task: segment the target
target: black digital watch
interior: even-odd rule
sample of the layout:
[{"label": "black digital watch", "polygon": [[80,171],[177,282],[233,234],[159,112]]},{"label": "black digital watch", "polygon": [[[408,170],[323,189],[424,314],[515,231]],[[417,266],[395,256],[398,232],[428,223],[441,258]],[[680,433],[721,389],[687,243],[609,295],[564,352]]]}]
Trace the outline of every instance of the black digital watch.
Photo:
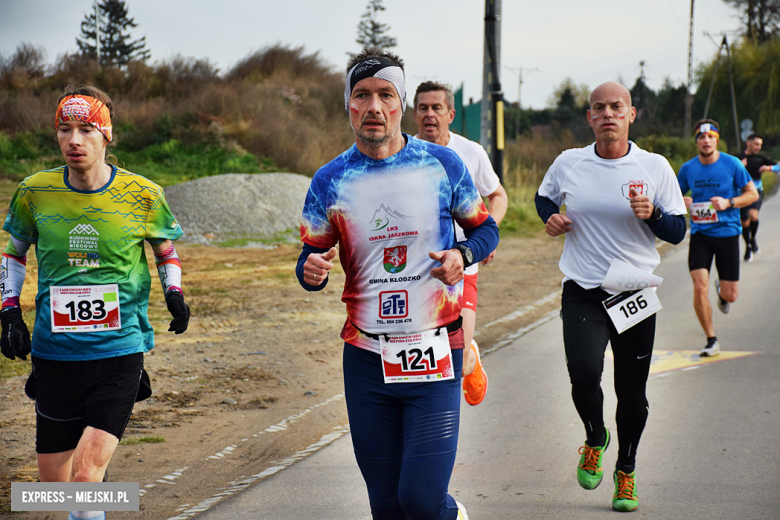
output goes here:
[{"label": "black digital watch", "polygon": [[464,264],[464,268],[471,266],[474,262],[474,257],[473,252],[470,248],[463,244],[458,244],[454,247],[461,252],[463,259]]}]

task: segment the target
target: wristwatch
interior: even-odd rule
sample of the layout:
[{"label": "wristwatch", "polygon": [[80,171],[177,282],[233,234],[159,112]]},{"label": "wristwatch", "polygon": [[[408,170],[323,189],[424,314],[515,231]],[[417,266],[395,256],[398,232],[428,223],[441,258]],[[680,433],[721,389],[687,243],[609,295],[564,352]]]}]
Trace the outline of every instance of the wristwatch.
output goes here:
[{"label": "wristwatch", "polygon": [[644,219],[648,222],[653,222],[658,221],[662,218],[663,214],[663,213],[660,207],[656,206],[653,211],[651,215],[648,219]]},{"label": "wristwatch", "polygon": [[461,252],[463,259],[464,264],[464,268],[471,266],[474,262],[474,256],[472,250],[464,244],[456,244],[455,248]]},{"label": "wristwatch", "polygon": [[729,198],[729,202],[731,207],[734,208],[735,208],[734,198],[732,197],[733,198]]}]

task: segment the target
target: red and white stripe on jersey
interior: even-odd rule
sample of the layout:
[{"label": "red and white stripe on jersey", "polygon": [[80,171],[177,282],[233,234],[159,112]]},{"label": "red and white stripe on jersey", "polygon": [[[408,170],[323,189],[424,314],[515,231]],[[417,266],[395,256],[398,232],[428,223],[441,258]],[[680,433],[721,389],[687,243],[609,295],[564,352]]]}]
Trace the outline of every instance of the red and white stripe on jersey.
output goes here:
[{"label": "red and white stripe on jersey", "polygon": [[182,270],[178,255],[173,244],[168,249],[161,253],[155,252],[155,257],[158,273],[164,294],[166,294],[171,290],[175,290],[183,294],[181,287]]}]

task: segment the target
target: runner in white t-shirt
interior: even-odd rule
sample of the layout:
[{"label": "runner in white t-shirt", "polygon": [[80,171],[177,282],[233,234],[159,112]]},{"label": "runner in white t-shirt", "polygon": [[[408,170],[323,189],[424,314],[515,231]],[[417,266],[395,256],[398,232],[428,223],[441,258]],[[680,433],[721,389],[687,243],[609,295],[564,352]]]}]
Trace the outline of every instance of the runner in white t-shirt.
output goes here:
[{"label": "runner in white t-shirt", "polygon": [[[455,150],[467,165],[469,172],[480,195],[488,198],[490,214],[499,225],[507,210],[508,196],[493,168],[486,152],[482,146],[448,130],[455,116],[454,97],[450,85],[432,81],[426,81],[419,85],[416,91],[414,101],[414,114],[418,129],[417,137]],[[463,373],[463,388],[466,402],[473,406],[481,403],[487,393],[488,379],[480,358],[478,345],[473,339],[476,323],[478,262],[465,269],[462,310],[464,337],[466,348],[464,356]],[[455,224],[457,241],[465,240],[465,235],[462,229]],[[481,264],[487,265],[495,254],[494,250]]]},{"label": "runner in white t-shirt", "polygon": [[[621,261],[650,274],[661,260],[654,246],[656,237],[677,244],[685,237],[684,200],[673,171],[665,157],[643,151],[628,139],[629,125],[637,115],[628,90],[620,84],[610,82],[597,87],[591,95],[587,117],[597,139],[593,145],[563,152],[549,169],[538,191],[536,199],[537,210],[551,236],[567,233],[559,266],[564,275],[562,303],[563,339],[574,404],[586,429],[586,441],[579,451],[581,456],[577,471],[578,480],[583,489],[595,489],[603,478],[602,459],[611,437],[604,424],[601,379],[607,342],[611,343],[614,359],[614,382],[618,401],[616,417],[619,444],[617,464],[613,476],[615,487],[611,506],[618,511],[632,511],[638,508],[635,480],[636,450],[648,417],[646,390],[654,340],[656,320],[649,301],[656,297],[651,288],[641,293],[630,291],[620,293],[625,314],[637,315],[636,324],[626,320],[624,331],[620,316],[612,318],[603,304],[612,295],[601,286],[613,261]],[[566,203],[567,215],[561,215],[558,209]]]}]

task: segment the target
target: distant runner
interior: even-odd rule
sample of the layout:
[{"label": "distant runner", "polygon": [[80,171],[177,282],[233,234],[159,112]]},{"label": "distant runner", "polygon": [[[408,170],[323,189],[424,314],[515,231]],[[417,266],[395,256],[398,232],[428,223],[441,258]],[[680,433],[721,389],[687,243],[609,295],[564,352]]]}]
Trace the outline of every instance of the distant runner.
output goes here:
[{"label": "distant runner", "polygon": [[[68,88],[59,100],[55,121],[56,135],[67,166],[36,173],[21,182],[14,193],[4,229],[12,235],[3,255],[0,276],[2,284],[2,337],[0,347],[8,359],[32,357],[32,371],[24,390],[36,403],[36,447],[40,482],[100,482],[126,427],[135,402],[151,396],[150,380],[143,368],[143,354],[154,347],[154,333],[146,315],[151,280],[143,243],[148,240],[154,250],[167,306],[173,317],[169,330],[179,334],[187,329],[190,312],[181,290],[181,266],[171,241],[179,238],[183,232],[170,211],[161,188],[145,178],[105,162],[107,146],[112,140],[113,105],[108,95],[94,87]],[[38,266],[38,287],[32,343],[19,303],[26,272],[26,254],[34,243]],[[69,519],[105,519],[103,511],[78,511],[70,513]]]},{"label": "distant runner", "polygon": [[[537,193],[536,206],[550,236],[567,235],[559,267],[564,274],[562,302],[563,338],[574,403],[586,429],[586,441],[579,451],[581,455],[577,470],[578,483],[585,489],[594,490],[603,479],[603,457],[612,437],[604,425],[601,382],[606,344],[610,343],[613,351],[615,389],[618,400],[616,418],[619,446],[613,479],[615,486],[611,508],[625,512],[638,509],[635,466],[637,449],[649,412],[646,388],[655,336],[656,318],[651,301],[658,301],[652,288],[622,292],[615,298],[601,287],[609,268],[620,261],[649,275],[661,261],[655,246],[655,237],[677,244],[685,237],[684,203],[671,166],[663,156],[646,152],[628,140],[629,126],[636,117],[629,90],[614,81],[600,85],[592,92],[587,117],[595,135],[595,144],[563,152],[549,169]],[[617,301],[623,310],[612,317],[605,308]],[[559,214],[559,208],[566,203],[567,216]],[[619,334],[617,325],[628,328]]]},{"label": "distant runner", "polygon": [[754,255],[760,252],[756,237],[759,224],[759,213],[764,197],[762,174],[768,171],[780,172],[780,164],[764,155],[759,154],[763,145],[763,138],[757,134],[752,134],[747,138],[745,151],[735,156],[740,159],[752,178],[759,195],[758,200],[748,206],[740,208],[740,213],[743,229],[742,233],[746,246],[744,258],[745,262],[751,262]]},{"label": "distant runner", "polygon": [[[489,212],[499,226],[506,212],[508,203],[507,194],[493,168],[486,152],[482,146],[450,131],[449,126],[455,115],[454,98],[451,87],[445,84],[427,80],[418,86],[414,99],[414,114],[418,129],[418,138],[455,150],[467,165],[470,174],[480,194],[489,200]],[[466,402],[471,405],[478,405],[485,397],[488,387],[488,379],[481,362],[478,345],[473,339],[476,323],[478,262],[465,269],[463,299],[461,312],[466,348],[464,353],[463,376],[463,388]],[[466,240],[463,231],[456,223],[456,236],[458,241]],[[487,265],[495,254],[494,250],[481,264]]]},{"label": "distant runner", "polygon": [[[367,487],[374,520],[467,520],[466,510],[447,491],[455,460],[458,439],[463,338],[460,316],[463,268],[487,257],[498,244],[498,228],[479,197],[466,166],[456,152],[401,133],[401,120],[407,103],[402,59],[376,47],[364,50],[348,62],[344,102],[355,136],[355,145],[316,172],[303,207],[301,234],[304,244],[295,273],[305,290],[316,291],[325,288],[339,244],[339,258],[346,277],[342,300],[346,303],[348,316],[343,329],[345,393],[354,452]],[[453,219],[466,230],[467,241],[455,242]]]},{"label": "distant runner", "polygon": [[717,150],[719,139],[719,124],[711,119],[703,119],[695,125],[695,138],[699,155],[685,163],[681,168],[677,178],[683,194],[691,190],[691,197],[684,197],[691,214],[691,233],[688,262],[694,289],[694,308],[707,339],[706,346],[700,350],[700,356],[714,356],[720,353],[720,344],[715,334],[712,318],[712,308],[708,296],[710,272],[714,256],[718,277],[715,282],[719,310],[726,315],[730,312],[731,305],[738,298],[739,265],[739,236],[742,231],[738,208],[746,207],[758,200],[759,195],[751,178],[739,159]]}]

